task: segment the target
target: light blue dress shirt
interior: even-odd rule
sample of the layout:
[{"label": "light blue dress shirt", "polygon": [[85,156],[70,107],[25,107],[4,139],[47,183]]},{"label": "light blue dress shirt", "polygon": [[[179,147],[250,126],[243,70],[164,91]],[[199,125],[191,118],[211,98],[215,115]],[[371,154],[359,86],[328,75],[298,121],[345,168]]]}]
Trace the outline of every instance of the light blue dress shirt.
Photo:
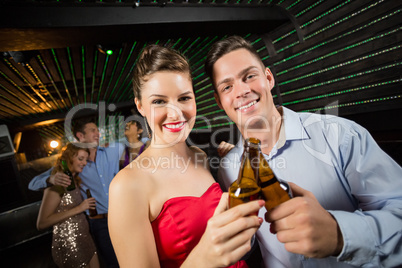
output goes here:
[{"label": "light blue dress shirt", "polygon": [[[343,235],[344,245],[342,252],[338,257],[330,257],[322,259],[305,259],[303,256],[287,252],[284,247],[269,230],[269,224],[265,221],[257,232],[257,236],[266,267],[274,268],[285,267],[352,267],[356,266],[371,267],[402,267],[402,168],[384,152],[380,149],[366,129],[351,121],[334,116],[305,113],[296,113],[282,106],[283,118],[280,138],[270,154],[265,156],[277,177],[286,181],[292,182],[313,193],[322,206],[335,217]],[[229,186],[237,177],[240,166],[240,158],[243,151],[243,139],[222,159],[218,174],[218,179],[223,189],[227,190]],[[263,207],[258,215],[263,218],[266,211]]]},{"label": "light blue dress shirt", "polygon": [[[97,206],[96,207],[98,214],[103,214],[108,212],[109,187],[112,180],[119,171],[119,160],[124,150],[124,145],[119,143],[115,143],[105,147],[98,147],[95,162],[88,161],[82,172],[79,175],[82,180],[81,187],[81,192],[84,198],[86,198],[86,189],[90,189],[93,198],[95,198]],[[47,187],[46,179],[50,176],[52,169],[49,170],[33,178],[27,187],[31,190],[37,191]]]}]

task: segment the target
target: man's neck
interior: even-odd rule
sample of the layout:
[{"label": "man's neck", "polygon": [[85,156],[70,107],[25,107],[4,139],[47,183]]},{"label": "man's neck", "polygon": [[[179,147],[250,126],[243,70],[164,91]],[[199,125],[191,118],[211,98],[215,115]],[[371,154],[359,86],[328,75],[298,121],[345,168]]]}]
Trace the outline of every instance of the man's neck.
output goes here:
[{"label": "man's neck", "polygon": [[93,147],[95,148],[89,148],[90,153],[89,158],[90,161],[95,162],[97,150],[97,147]]},{"label": "man's neck", "polygon": [[282,114],[281,116],[282,111],[280,108],[279,112],[275,107],[275,109],[270,117],[266,118],[266,122],[263,128],[255,129],[247,129],[249,130],[242,129],[241,132],[244,139],[250,138],[251,137],[259,139],[261,142],[261,151],[265,154],[269,154],[277,142],[280,136],[280,132],[282,121]]},{"label": "man's neck", "polygon": [[128,142],[131,144],[136,144],[140,142],[138,138],[134,137],[127,137]]}]

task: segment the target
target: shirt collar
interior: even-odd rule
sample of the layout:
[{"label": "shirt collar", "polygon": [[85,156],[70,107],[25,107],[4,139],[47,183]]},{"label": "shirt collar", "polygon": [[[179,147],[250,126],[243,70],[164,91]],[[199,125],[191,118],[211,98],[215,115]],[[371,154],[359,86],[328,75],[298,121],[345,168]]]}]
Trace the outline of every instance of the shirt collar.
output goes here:
[{"label": "shirt collar", "polygon": [[285,140],[297,140],[310,139],[310,138],[303,125],[298,114],[295,112],[285,107],[279,107],[283,110],[281,130],[282,133],[282,127],[284,127]]},{"label": "shirt collar", "polygon": [[280,114],[282,118],[281,119],[281,124],[279,136],[278,140],[275,146],[278,149],[282,147],[286,142],[286,138],[285,127],[283,113],[283,107],[277,107],[277,109]]},{"label": "shirt collar", "polygon": [[[279,134],[279,138],[275,146],[277,150],[284,146],[287,140],[297,140],[310,139],[310,138],[300,120],[300,118],[297,113],[287,108],[282,106],[278,106],[277,108],[279,112],[282,116],[280,133]],[[241,135],[240,138],[235,147],[242,148],[244,143],[244,139]]]}]

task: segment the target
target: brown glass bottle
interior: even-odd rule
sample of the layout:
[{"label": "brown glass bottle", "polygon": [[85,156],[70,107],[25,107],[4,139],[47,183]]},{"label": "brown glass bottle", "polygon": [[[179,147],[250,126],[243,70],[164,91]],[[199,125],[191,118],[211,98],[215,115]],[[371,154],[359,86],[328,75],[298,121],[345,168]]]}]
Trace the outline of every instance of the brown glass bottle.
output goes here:
[{"label": "brown glass bottle", "polygon": [[242,156],[241,165],[239,173],[237,180],[233,182],[228,191],[229,193],[229,207],[233,207],[253,200],[260,199],[260,188],[258,185],[258,170],[255,168],[258,167],[258,162],[256,166],[255,161],[258,161],[259,152],[258,149],[257,139],[250,138],[245,141],[244,146],[244,151]]},{"label": "brown glass bottle", "polygon": [[69,186],[65,189],[68,191],[71,191],[75,189],[76,188],[75,184],[71,171],[69,169],[67,164],[65,160],[61,160],[62,168],[63,168],[63,172],[70,177],[71,182]]},{"label": "brown glass bottle", "polygon": [[[98,215],[96,208],[94,209],[89,209],[89,213],[90,217],[94,217],[94,216]],[[91,198],[92,197],[91,193],[89,189],[87,189],[86,192],[87,198]]]},{"label": "brown glass bottle", "polygon": [[265,201],[265,206],[268,211],[280,204],[292,198],[292,193],[290,188],[288,184],[284,181],[278,180],[270,167],[259,147],[259,166],[258,170],[259,174],[258,179],[259,177],[259,185],[261,189],[262,196]]}]

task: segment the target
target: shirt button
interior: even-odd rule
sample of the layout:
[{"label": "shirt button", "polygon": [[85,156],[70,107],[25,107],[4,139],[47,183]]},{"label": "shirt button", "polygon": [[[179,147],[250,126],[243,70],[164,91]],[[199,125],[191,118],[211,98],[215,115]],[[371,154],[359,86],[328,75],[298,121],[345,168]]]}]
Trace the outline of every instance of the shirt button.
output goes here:
[{"label": "shirt button", "polygon": [[102,177],[102,175],[99,176]]},{"label": "shirt button", "polygon": [[105,186],[105,184],[102,185]]}]

